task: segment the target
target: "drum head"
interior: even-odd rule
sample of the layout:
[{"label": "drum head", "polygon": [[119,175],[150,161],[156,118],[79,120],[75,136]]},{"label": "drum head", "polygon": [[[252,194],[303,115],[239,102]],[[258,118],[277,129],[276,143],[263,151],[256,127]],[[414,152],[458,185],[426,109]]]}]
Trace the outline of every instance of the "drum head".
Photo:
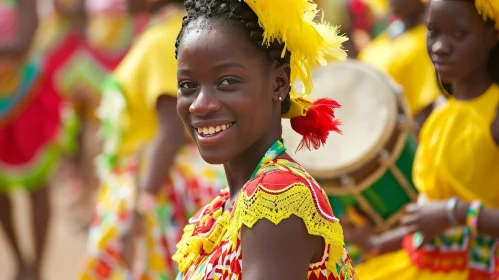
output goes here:
[{"label": "drum head", "polygon": [[[342,121],[342,135],[333,132],[329,137],[325,146],[313,151],[303,150],[294,153],[301,139],[300,135],[293,131],[288,120],[283,120],[283,138],[291,156],[295,159],[313,176],[317,179],[331,179],[362,167],[366,162],[376,157],[390,137],[395,128],[397,115],[397,99],[396,94],[400,91],[393,81],[384,74],[363,63],[355,61],[348,61],[344,62],[335,62],[325,67],[315,69],[312,73],[315,85],[314,90],[310,97],[315,100],[322,97],[332,98],[341,104],[342,108],[336,110],[336,117]],[[303,86],[296,85],[297,89]]]}]

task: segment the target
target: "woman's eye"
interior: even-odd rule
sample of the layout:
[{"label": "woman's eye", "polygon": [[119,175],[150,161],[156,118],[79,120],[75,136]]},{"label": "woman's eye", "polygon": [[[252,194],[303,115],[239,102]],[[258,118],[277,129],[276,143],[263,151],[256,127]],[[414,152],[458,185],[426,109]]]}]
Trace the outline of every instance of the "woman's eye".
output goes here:
[{"label": "woman's eye", "polygon": [[184,82],[182,82],[179,84],[179,88],[186,89],[191,89],[196,87],[197,86],[193,83],[188,81]]},{"label": "woman's eye", "polygon": [[234,78],[224,78],[220,81],[219,86],[225,86],[237,84],[240,81]]}]

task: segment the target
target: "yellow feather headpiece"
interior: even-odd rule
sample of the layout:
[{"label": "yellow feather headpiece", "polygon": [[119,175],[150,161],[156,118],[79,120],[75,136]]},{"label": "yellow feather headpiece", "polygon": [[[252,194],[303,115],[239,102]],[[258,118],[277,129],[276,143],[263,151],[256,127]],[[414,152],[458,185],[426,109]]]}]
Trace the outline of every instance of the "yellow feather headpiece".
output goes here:
[{"label": "yellow feather headpiece", "polygon": [[[499,1],[497,0],[474,0],[478,13],[483,17],[484,21],[491,20],[495,22],[495,26],[499,31]],[[431,0],[421,0],[422,2],[427,3],[431,2]]]},{"label": "yellow feather headpiece", "polygon": [[497,0],[475,0],[475,4],[478,11],[485,21],[487,20],[491,20],[495,22],[495,25],[498,30],[499,28],[499,1]]},{"label": "yellow feather headpiece", "polygon": [[275,41],[282,43],[285,47],[282,53],[283,57],[287,49],[291,54],[291,59],[290,63],[291,71],[291,82],[292,86],[296,81],[301,81],[304,86],[304,90],[300,93],[293,88],[291,92],[291,110],[282,117],[291,118],[306,115],[307,110],[311,103],[306,99],[313,89],[313,83],[311,73],[311,67],[318,64],[325,65],[330,58],[336,58],[342,60],[346,59],[347,54],[341,47],[342,43],[349,39],[338,34],[338,28],[332,26],[328,23],[322,20],[318,22],[314,20],[319,11],[316,4],[311,0],[238,0],[245,2],[253,11],[257,16],[260,24],[264,31],[264,44],[269,44]]}]

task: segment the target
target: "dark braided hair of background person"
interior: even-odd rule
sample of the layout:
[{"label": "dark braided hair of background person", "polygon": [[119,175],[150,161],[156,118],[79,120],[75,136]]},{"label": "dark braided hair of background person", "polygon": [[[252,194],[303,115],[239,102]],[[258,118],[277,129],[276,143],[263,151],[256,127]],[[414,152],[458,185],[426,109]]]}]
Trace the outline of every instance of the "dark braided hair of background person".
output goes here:
[{"label": "dark braided hair of background person", "polygon": [[[247,32],[250,40],[254,42],[257,48],[267,53],[269,60],[279,65],[290,63],[291,52],[287,51],[284,57],[280,57],[285,45],[276,41],[267,46],[263,42],[263,38],[264,30],[260,27],[257,15],[251,9],[244,1],[234,0],[185,0],[185,7],[188,14],[184,17],[182,27],[176,42],[176,58],[178,55],[178,50],[184,33],[190,23],[200,18],[204,18],[211,21],[222,20],[229,20]],[[291,104],[290,99],[289,93],[281,104],[281,114],[287,113],[290,109]]]},{"label": "dark braided hair of background person", "polygon": [[[497,42],[496,45],[491,51],[489,55],[488,64],[488,72],[490,76],[490,77],[494,83],[499,85],[499,42]],[[439,80],[439,83],[444,91],[451,95],[452,95],[452,87],[451,85],[446,83],[441,83]],[[495,22],[489,20],[488,24],[495,26]],[[437,76],[438,78],[438,73]]]}]

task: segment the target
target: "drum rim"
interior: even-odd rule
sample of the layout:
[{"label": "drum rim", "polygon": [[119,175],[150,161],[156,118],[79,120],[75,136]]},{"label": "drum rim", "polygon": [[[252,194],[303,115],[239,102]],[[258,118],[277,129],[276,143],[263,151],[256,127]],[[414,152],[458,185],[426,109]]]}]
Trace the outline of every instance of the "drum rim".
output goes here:
[{"label": "drum rim", "polygon": [[392,78],[387,74],[366,63],[350,59],[345,60],[347,61],[333,63],[326,66],[312,70],[312,74],[315,72],[319,73],[340,65],[349,65],[366,72],[379,79],[381,83],[385,84],[394,96],[390,100],[388,107],[389,112],[388,121],[383,131],[379,140],[358,160],[342,167],[332,170],[322,170],[314,169],[313,166],[305,166],[306,170],[315,178],[319,180],[326,180],[340,177],[340,176],[351,173],[361,168],[368,162],[377,157],[379,153],[390,139],[397,125],[398,113],[398,107],[402,105],[402,110],[405,116],[410,116],[406,102],[399,102],[399,97],[403,92],[400,86],[398,86]]}]

